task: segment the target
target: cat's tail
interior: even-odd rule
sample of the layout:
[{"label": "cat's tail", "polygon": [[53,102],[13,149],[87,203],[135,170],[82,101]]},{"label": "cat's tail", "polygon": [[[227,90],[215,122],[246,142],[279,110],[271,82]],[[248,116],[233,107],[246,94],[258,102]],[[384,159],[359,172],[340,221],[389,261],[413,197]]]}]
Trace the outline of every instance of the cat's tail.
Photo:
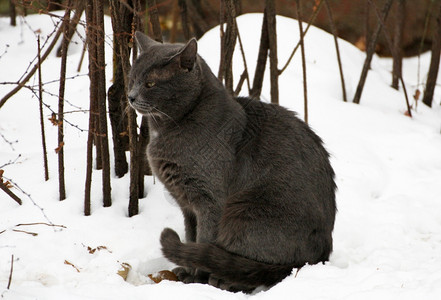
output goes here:
[{"label": "cat's tail", "polygon": [[180,266],[196,268],[207,272],[227,281],[256,287],[262,285],[270,286],[280,281],[291,273],[295,265],[276,265],[259,262],[229,252],[215,245],[206,243],[182,243],[176,232],[171,229],[167,228],[163,230],[160,239],[164,256],[171,261]]}]

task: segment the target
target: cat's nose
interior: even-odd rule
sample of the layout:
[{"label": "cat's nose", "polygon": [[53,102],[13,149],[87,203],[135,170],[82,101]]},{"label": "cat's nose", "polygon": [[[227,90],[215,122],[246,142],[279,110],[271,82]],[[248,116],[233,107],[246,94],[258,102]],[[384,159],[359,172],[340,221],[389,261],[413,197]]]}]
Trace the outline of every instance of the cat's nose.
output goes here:
[{"label": "cat's nose", "polygon": [[129,91],[127,95],[128,100],[130,104],[133,104],[135,102],[138,95],[138,91],[136,87],[132,87]]}]

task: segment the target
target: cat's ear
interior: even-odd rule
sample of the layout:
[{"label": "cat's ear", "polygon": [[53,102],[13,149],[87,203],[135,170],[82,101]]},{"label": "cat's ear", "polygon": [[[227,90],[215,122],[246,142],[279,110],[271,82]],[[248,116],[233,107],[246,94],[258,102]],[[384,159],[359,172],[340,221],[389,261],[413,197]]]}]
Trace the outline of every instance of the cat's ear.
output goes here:
[{"label": "cat's ear", "polygon": [[179,57],[180,64],[181,68],[186,69],[190,71],[193,69],[196,59],[197,55],[197,42],[195,38],[192,38],[179,52],[177,56]]},{"label": "cat's ear", "polygon": [[143,33],[139,31],[136,31],[135,36],[136,41],[139,49],[140,49],[141,52],[146,52],[151,46],[155,45],[160,44],[160,43],[150,38],[146,35]]}]

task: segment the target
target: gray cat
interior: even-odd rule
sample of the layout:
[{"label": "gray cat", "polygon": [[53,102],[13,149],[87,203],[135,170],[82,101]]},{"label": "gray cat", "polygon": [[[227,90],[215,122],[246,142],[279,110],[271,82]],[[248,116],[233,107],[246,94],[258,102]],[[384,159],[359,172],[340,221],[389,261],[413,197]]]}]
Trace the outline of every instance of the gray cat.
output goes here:
[{"label": "gray cat", "polygon": [[184,217],[186,242],[182,243],[176,232],[168,228],[163,230],[160,239],[164,256],[181,267],[173,270],[181,281],[208,283],[223,289],[248,292],[261,285],[272,286],[303,265],[327,261],[332,250],[332,234],[336,211],[334,173],[321,140],[308,126],[287,109],[248,98],[234,98],[226,90],[197,52],[197,43],[194,38],[186,44],[160,44],[137,31],[136,40],[141,53],[131,69],[129,99],[130,105],[140,113],[148,117],[151,139],[147,149],[148,159],[154,173],[180,205]]}]

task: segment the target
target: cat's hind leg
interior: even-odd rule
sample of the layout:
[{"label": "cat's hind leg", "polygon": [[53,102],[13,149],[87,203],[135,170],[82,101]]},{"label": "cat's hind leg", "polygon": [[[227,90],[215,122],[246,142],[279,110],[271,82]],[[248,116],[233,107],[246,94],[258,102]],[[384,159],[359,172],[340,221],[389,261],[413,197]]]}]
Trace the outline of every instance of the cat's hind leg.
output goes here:
[{"label": "cat's hind leg", "polygon": [[232,283],[219,278],[211,274],[208,281],[209,284],[215,287],[232,292],[238,292],[251,293],[257,287],[253,286],[249,286],[241,284],[236,283]]},{"label": "cat's hind leg", "polygon": [[208,273],[195,269],[191,268],[181,267],[177,267],[172,270],[178,278],[179,281],[186,283],[208,283],[209,275]]},{"label": "cat's hind leg", "polygon": [[197,222],[196,217],[193,211],[188,208],[182,208],[182,210],[184,218],[185,232],[186,242],[196,242],[197,228]]}]

